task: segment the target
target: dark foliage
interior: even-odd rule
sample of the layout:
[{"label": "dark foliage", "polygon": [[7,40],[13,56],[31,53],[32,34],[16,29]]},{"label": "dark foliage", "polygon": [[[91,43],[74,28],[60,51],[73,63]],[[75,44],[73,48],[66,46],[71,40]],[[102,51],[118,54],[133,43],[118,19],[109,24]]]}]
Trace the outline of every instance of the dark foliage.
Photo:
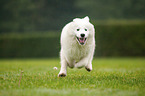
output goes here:
[{"label": "dark foliage", "polygon": [[83,17],[87,15],[92,19],[96,20],[105,19],[145,19],[145,8],[144,3],[145,5],[145,0],[119,0],[121,1],[115,0],[0,0],[0,33],[12,32],[16,32],[37,31],[57,30],[61,29],[67,22],[70,22],[73,18],[78,17]]}]

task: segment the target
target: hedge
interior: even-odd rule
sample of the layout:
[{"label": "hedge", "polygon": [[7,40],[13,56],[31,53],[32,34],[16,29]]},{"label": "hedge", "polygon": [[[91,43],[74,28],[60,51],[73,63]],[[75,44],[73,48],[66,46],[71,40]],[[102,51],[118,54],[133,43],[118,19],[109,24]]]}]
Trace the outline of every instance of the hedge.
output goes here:
[{"label": "hedge", "polygon": [[60,50],[59,41],[59,37],[48,37],[50,38],[44,37],[36,37],[32,38],[6,38],[0,39],[0,46],[1,44],[0,51],[0,57],[3,58],[20,57],[26,58],[33,57],[58,57],[59,55],[59,48]]},{"label": "hedge", "polygon": [[141,24],[137,24],[137,25],[105,25],[96,26],[96,51],[95,56],[145,56],[145,24],[139,25]]},{"label": "hedge", "polygon": [[[99,24],[95,24],[96,34],[96,44],[95,57],[100,57],[127,56],[145,56],[145,23],[141,23],[137,24]],[[32,57],[30,58],[41,57],[57,57],[59,56],[60,46],[60,32],[53,32],[49,33],[45,33],[41,34],[42,33],[30,35],[28,34],[8,34],[2,35],[1,33],[0,40],[0,58],[27,58]]]}]

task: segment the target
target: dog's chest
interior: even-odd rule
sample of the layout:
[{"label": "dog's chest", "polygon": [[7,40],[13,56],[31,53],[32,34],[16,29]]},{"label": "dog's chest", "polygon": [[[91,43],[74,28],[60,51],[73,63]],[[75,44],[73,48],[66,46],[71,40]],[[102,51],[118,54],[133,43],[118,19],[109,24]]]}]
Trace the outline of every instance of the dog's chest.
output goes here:
[{"label": "dog's chest", "polygon": [[71,59],[76,60],[74,61],[78,61],[88,55],[89,51],[89,47],[85,46],[72,46],[69,51],[69,52]]}]

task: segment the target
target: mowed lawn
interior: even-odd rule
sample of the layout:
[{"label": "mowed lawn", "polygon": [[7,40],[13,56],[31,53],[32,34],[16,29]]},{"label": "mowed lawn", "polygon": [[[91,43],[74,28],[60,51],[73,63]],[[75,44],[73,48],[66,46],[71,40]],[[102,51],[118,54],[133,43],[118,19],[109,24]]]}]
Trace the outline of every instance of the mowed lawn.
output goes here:
[{"label": "mowed lawn", "polygon": [[[93,60],[93,70],[90,72],[86,72],[85,68],[79,69],[72,69],[68,68],[68,70],[67,77],[61,78],[57,77],[58,74],[60,69],[60,60],[58,59],[1,59],[0,62],[0,96],[145,96],[145,59],[143,58],[97,58]],[[59,70],[54,70],[53,67],[57,67],[58,69]]]}]

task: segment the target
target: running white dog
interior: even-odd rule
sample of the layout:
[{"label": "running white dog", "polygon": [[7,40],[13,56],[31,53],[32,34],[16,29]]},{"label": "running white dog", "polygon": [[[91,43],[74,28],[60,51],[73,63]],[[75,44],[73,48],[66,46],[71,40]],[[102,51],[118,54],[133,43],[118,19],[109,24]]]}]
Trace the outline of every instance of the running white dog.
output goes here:
[{"label": "running white dog", "polygon": [[92,69],[92,61],[94,53],[95,47],[95,31],[94,26],[89,22],[89,18],[87,15],[86,17],[82,19],[78,18],[75,19],[71,22],[66,25],[63,29],[61,35],[61,50],[60,54],[61,60],[61,69],[58,75],[60,77],[65,77],[67,73],[67,66],[71,67],[69,68],[75,68],[73,67],[80,68],[85,67],[87,71],[91,71]]}]

